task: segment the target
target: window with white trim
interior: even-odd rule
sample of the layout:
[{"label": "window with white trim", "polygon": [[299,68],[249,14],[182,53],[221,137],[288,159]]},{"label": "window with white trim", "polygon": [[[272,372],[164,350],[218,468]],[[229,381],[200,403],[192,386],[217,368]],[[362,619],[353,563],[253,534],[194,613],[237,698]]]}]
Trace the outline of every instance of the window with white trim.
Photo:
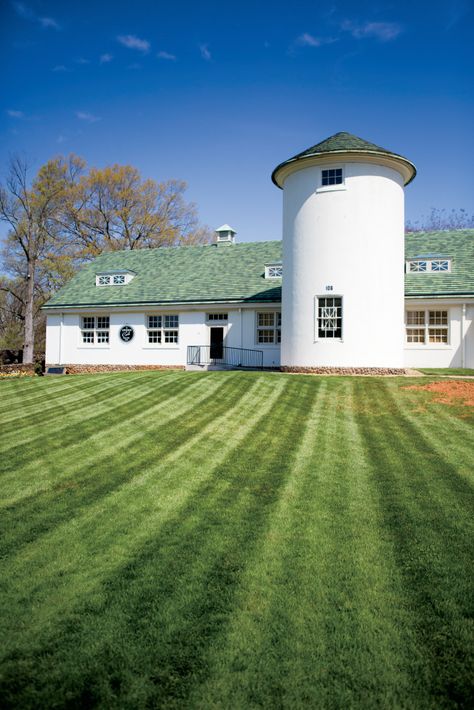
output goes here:
[{"label": "window with white trim", "polygon": [[342,168],[332,168],[328,169],[323,169],[321,172],[321,186],[329,186],[343,184],[343,172]]},{"label": "window with white trim", "polygon": [[256,323],[256,340],[257,344],[277,344],[281,343],[281,312],[277,312],[266,311],[256,313],[257,318]]},{"label": "window with white trim", "polygon": [[282,272],[283,268],[281,263],[276,263],[272,264],[265,264],[265,278],[271,279],[276,278],[282,278]]},{"label": "window with white trim", "polygon": [[406,273],[432,273],[451,272],[451,259],[440,258],[438,259],[414,259],[406,262]]},{"label": "window with white trim", "polygon": [[431,310],[427,309],[419,310],[410,310],[406,310],[406,340],[407,344],[449,344],[449,335],[448,310]]},{"label": "window with white trim", "polygon": [[335,297],[317,296],[316,321],[316,331],[318,339],[342,339],[342,297]]},{"label": "window with white trim", "polygon": [[178,344],[179,340],[179,315],[173,314],[157,315],[147,315],[147,335],[149,344]]},{"label": "window with white trim", "polygon": [[133,278],[135,274],[127,272],[128,273],[112,273],[96,274],[96,286],[102,286],[123,285],[128,284]]},{"label": "window with white trim", "polygon": [[207,313],[206,317],[208,322],[209,321],[227,321],[228,319],[228,313]]},{"label": "window with white trim", "polygon": [[110,334],[110,316],[81,316],[81,338],[83,344],[109,344]]}]

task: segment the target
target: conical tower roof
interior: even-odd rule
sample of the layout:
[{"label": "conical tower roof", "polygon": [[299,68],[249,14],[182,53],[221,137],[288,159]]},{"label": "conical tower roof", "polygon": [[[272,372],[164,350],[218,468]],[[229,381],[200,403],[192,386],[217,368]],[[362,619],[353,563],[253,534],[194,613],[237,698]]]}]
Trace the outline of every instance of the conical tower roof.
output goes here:
[{"label": "conical tower roof", "polygon": [[[344,154],[349,154],[356,157],[370,156],[384,158],[399,164],[399,169],[403,176],[406,184],[412,181],[416,174],[416,169],[413,163],[402,156],[347,132],[339,132],[328,138],[286,160],[278,165],[272,173],[272,180],[278,187],[282,187],[281,180],[283,169],[301,161],[305,161],[326,155],[334,155],[341,159]],[[285,177],[291,170],[284,170]]]}]

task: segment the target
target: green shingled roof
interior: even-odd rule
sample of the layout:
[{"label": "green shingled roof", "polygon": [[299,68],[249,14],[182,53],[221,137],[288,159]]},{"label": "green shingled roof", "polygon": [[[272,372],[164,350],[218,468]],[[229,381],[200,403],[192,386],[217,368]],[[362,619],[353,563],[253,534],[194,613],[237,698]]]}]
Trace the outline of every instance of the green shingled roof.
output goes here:
[{"label": "green shingled roof", "polygon": [[[120,251],[103,254],[86,266],[46,304],[46,308],[81,306],[124,305],[208,302],[244,302],[249,301],[272,302],[281,300],[281,279],[265,280],[265,263],[281,260],[281,241],[231,244]],[[116,272],[121,269],[133,270],[136,275],[129,284],[97,287],[95,277],[98,272]]]},{"label": "green shingled roof", "polygon": [[[102,255],[86,266],[46,304],[45,308],[61,308],[87,306],[110,306],[150,304],[218,302],[281,302],[281,279],[265,280],[264,275],[265,264],[281,262],[283,244],[279,241],[217,245],[113,252]],[[406,235],[406,259],[431,256],[451,256],[453,270],[449,273],[410,273],[405,276],[405,291],[407,296],[434,297],[439,296],[474,295],[474,230],[410,233]],[[96,287],[96,273],[119,272],[123,270],[133,271],[136,275],[128,285]]]},{"label": "green shingled roof", "polygon": [[434,257],[452,257],[451,273],[406,273],[405,278],[405,296],[441,296],[474,295],[474,230],[465,230],[407,233],[405,241],[405,255],[407,259]]},{"label": "green shingled roof", "polygon": [[411,162],[402,156],[356,136],[346,132],[340,132],[301,152],[279,164],[272,173],[272,179],[275,184],[280,187],[277,177],[277,172],[284,166],[318,155],[348,153],[361,153],[391,157],[402,162],[411,169],[411,176],[406,183],[407,185],[416,176],[416,168]]}]

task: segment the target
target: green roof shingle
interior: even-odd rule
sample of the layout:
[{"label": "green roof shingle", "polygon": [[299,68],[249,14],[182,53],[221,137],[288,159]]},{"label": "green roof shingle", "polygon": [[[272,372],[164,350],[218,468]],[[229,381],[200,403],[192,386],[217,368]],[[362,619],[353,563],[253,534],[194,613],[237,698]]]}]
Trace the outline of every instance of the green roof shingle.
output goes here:
[{"label": "green roof shingle", "polygon": [[[55,308],[180,303],[231,302],[281,302],[281,279],[266,280],[264,276],[265,264],[280,262],[282,257],[282,241],[268,241],[219,246],[214,245],[113,252],[103,254],[86,266],[47,303],[45,308]],[[432,297],[441,296],[474,295],[474,230],[407,233],[405,242],[407,259],[428,255],[451,256],[453,270],[449,273],[409,273],[405,275],[405,292],[407,296]],[[128,285],[97,287],[95,279],[97,273],[118,272],[122,270],[134,271],[136,275]]]},{"label": "green roof shingle", "polygon": [[416,174],[416,169],[412,162],[402,156],[356,136],[346,132],[339,132],[328,138],[284,161],[275,168],[272,174],[272,180],[279,188],[281,186],[278,181],[277,176],[278,171],[284,166],[317,155],[347,153],[362,153],[376,155],[380,156],[385,155],[401,161],[411,168],[411,176],[406,183],[407,184],[413,180]]},{"label": "green roof shingle", "polygon": [[440,256],[452,257],[451,272],[429,273],[406,273],[405,278],[405,296],[441,296],[474,295],[474,229],[460,230],[406,233],[405,241],[405,253],[406,259],[413,259],[417,257]]},{"label": "green roof shingle", "polygon": [[[265,263],[281,260],[281,241],[264,242],[149,249],[105,253],[83,268],[46,304],[45,308],[98,305],[151,304],[239,301],[281,301],[281,279],[265,280]],[[95,277],[98,272],[116,271],[126,269],[137,273],[131,282],[125,285],[97,287]]]}]

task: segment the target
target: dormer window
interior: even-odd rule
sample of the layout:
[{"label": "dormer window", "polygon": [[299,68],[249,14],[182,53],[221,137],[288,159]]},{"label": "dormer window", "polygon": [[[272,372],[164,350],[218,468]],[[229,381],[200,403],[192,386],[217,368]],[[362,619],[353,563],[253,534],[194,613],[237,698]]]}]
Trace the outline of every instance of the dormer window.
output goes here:
[{"label": "dormer window", "polygon": [[418,258],[406,261],[406,273],[430,273],[451,272],[451,258]]},{"label": "dormer window", "polygon": [[122,271],[118,272],[103,273],[96,274],[96,286],[110,286],[125,285],[129,283],[134,277],[134,273],[129,271]]},{"label": "dormer window", "polygon": [[265,264],[265,279],[273,279],[282,278],[282,263],[280,262]]}]

